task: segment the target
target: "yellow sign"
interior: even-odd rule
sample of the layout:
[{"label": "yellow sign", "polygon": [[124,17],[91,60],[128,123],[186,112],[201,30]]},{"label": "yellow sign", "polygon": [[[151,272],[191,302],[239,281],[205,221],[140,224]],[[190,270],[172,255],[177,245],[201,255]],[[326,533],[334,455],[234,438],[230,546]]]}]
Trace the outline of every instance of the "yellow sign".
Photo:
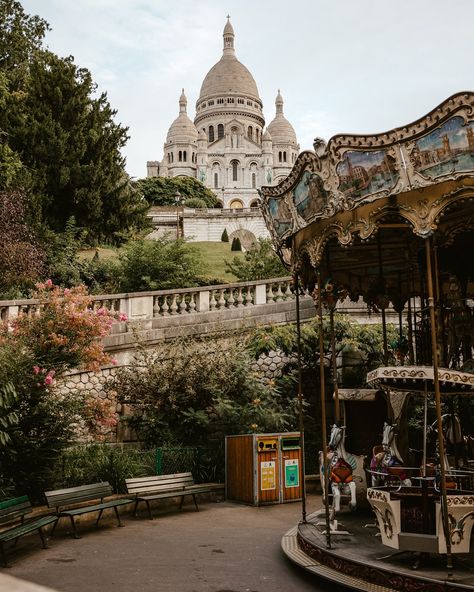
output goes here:
[{"label": "yellow sign", "polygon": [[261,471],[261,490],[272,490],[276,489],[276,470],[275,461],[266,461],[260,463]]}]

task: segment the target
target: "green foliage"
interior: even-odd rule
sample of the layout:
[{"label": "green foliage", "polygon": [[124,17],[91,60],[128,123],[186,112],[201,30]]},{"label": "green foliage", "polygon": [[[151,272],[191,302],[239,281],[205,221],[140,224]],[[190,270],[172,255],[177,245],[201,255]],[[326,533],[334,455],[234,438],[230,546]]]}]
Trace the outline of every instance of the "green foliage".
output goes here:
[{"label": "green foliage", "polygon": [[0,447],[7,446],[11,439],[11,438],[8,432],[13,426],[17,425],[19,420],[18,415],[13,409],[17,399],[17,394],[12,382],[7,382],[0,385]]},{"label": "green foliage", "polygon": [[124,236],[143,226],[147,204],[133,188],[124,170],[125,162],[121,152],[128,138],[127,129],[115,122],[116,111],[109,105],[106,94],[96,95],[97,90],[89,71],[74,64],[72,57],[62,58],[43,48],[43,37],[49,27],[46,22],[38,17],[27,15],[18,1],[6,0],[0,3],[0,104],[0,169],[6,172],[5,186],[20,183],[31,192],[30,211],[36,224],[43,224],[56,232],[62,232],[69,217],[74,216],[78,225],[88,229],[89,240],[121,242]]},{"label": "green foliage", "polygon": [[[184,200],[184,204],[190,207],[203,207],[212,208],[216,207],[219,202],[212,191],[204,186],[201,182],[194,178],[186,176],[174,177],[159,177],[150,177],[138,180],[135,183],[137,190],[150,205],[161,206],[175,206],[177,191]],[[188,199],[199,198],[204,205],[189,205]]]},{"label": "green foliage", "polygon": [[202,198],[194,197],[195,198],[190,198],[186,199],[183,203],[183,206],[189,208],[194,208],[198,209],[203,208],[207,208],[207,206],[206,202]]},{"label": "green foliage", "polygon": [[[123,449],[118,447],[100,444],[92,444],[85,446],[76,446],[69,448],[63,452],[60,465],[61,473],[57,475],[54,487],[70,487],[105,481],[109,482],[116,493],[126,493],[125,478],[140,477],[153,474],[152,463],[149,458],[147,463],[144,453],[135,449]],[[151,461],[155,460],[151,454]]]},{"label": "green foliage", "polygon": [[113,387],[119,394],[121,402],[131,406],[135,414],[128,420],[148,444],[159,445],[172,442],[178,444],[195,446],[221,443],[225,435],[253,432],[278,431],[294,427],[295,415],[291,403],[282,397],[273,385],[264,383],[252,368],[244,343],[239,340],[226,341],[222,340],[189,340],[184,341],[178,340],[154,351],[142,349],[129,367],[124,367],[119,370],[116,383]]},{"label": "green foliage", "polygon": [[239,237],[234,237],[232,241],[231,247],[231,251],[242,251],[242,247],[241,242]]},{"label": "green foliage", "polygon": [[198,277],[202,271],[202,262],[197,249],[183,239],[173,240],[168,237],[162,237],[152,241],[150,240],[133,241],[120,252],[116,270],[120,291],[132,291],[153,290],[190,287],[198,285]]},{"label": "green foliage", "polygon": [[[65,291],[52,286],[50,281],[35,294],[42,305],[41,313],[34,315],[21,315],[11,324],[4,322],[0,324],[0,385],[2,385],[0,417],[9,419],[2,423],[2,430],[9,439],[6,446],[0,446],[0,465],[3,478],[13,480],[18,493],[28,493],[34,500],[39,500],[42,492],[51,484],[58,457],[62,449],[74,440],[78,426],[91,413],[86,396],[77,394],[64,397],[54,387],[55,381],[69,369],[84,367],[96,370],[100,364],[110,363],[110,359],[104,352],[99,338],[105,336],[109,331],[112,318],[104,309],[94,312],[91,308],[91,300],[80,287]],[[10,385],[9,390],[5,392],[5,385]],[[110,419],[103,415],[104,423]],[[12,388],[16,394],[14,398]]]},{"label": "green foliage", "polygon": [[20,297],[27,294],[34,286],[44,269],[44,254],[35,234],[25,223],[27,216],[27,202],[23,192],[10,190],[0,191],[0,297]]},{"label": "green foliage", "polygon": [[229,242],[229,238],[228,233],[226,228],[224,228],[224,230],[221,236],[221,241],[224,242]]},{"label": "green foliage", "polygon": [[287,276],[287,271],[274,251],[270,239],[259,238],[257,242],[246,252],[244,258],[234,258],[231,262],[226,261],[227,272],[235,274],[239,281],[249,281]]}]

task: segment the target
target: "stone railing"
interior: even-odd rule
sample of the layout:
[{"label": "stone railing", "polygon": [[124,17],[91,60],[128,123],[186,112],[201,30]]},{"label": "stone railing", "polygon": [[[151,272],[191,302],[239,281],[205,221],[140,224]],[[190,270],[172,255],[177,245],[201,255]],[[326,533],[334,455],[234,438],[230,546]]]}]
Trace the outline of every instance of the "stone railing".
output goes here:
[{"label": "stone railing", "polygon": [[[259,305],[273,304],[295,298],[291,286],[291,277],[249,282],[208,286],[193,288],[92,296],[93,305],[94,309],[105,308],[113,312],[121,312],[126,313],[130,321],[138,321],[163,317],[247,308]],[[42,305],[38,300],[25,300],[0,301],[0,320],[12,320],[20,314],[34,315],[40,312]]]}]

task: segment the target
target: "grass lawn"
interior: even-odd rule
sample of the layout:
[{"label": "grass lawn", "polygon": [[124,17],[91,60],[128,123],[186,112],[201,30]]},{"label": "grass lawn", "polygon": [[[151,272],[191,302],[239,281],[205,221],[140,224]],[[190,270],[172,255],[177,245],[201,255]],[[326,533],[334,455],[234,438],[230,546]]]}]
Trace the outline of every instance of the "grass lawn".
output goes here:
[{"label": "grass lawn", "polygon": [[211,278],[216,278],[221,279],[223,283],[230,283],[238,281],[234,274],[226,273],[225,260],[231,261],[236,256],[240,258],[244,257],[244,253],[240,251],[231,251],[231,242],[192,242],[191,245],[195,245],[201,252],[206,265],[205,275]]}]

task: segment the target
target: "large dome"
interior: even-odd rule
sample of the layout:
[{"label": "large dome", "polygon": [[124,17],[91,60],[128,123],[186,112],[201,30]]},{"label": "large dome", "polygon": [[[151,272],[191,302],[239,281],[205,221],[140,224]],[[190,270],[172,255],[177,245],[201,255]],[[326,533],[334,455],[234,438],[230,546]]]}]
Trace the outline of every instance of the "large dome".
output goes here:
[{"label": "large dome", "polygon": [[234,42],[234,32],[229,20],[224,29],[224,45],[223,54],[221,58],[210,70],[204,79],[201,88],[198,102],[204,99],[217,95],[234,95],[239,94],[260,100],[256,83],[250,71],[235,57]]}]

